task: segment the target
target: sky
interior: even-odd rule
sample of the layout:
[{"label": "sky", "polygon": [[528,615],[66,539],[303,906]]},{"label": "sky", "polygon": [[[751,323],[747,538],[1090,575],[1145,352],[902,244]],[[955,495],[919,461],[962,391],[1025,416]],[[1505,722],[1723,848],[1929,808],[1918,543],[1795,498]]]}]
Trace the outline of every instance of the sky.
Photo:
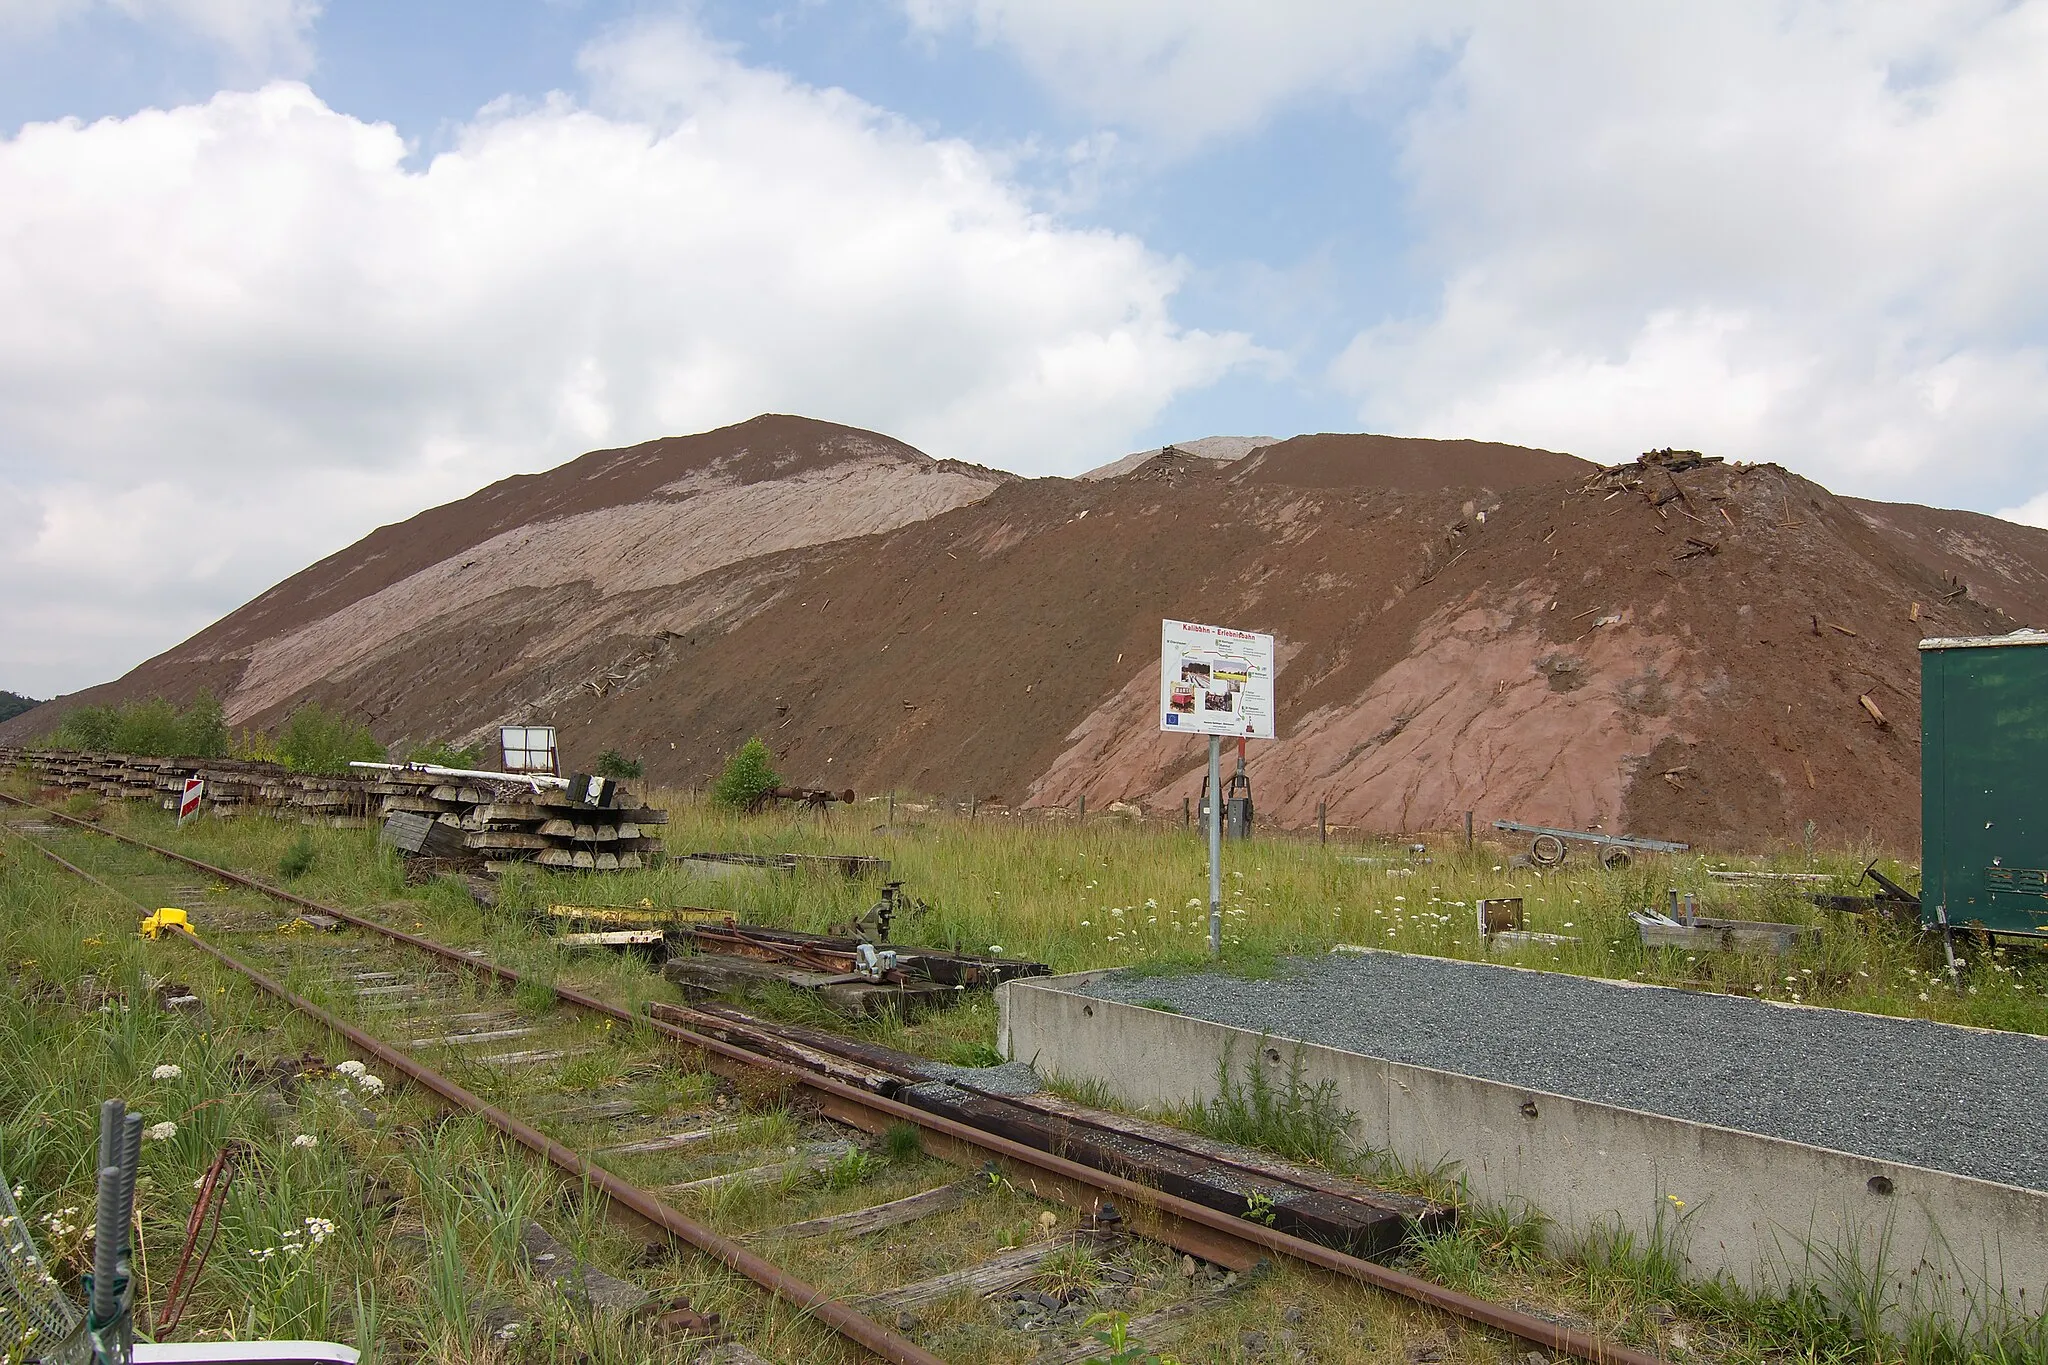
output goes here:
[{"label": "sky", "polygon": [[0,687],[46,698],[115,676],[378,525],[580,453],[784,410],[886,431],[930,453],[1035,474],[1069,474],[1177,438],[1347,430],[1513,441],[1615,462],[1663,445],[1785,465],[1842,493],[2048,519],[2048,0],[1758,0],[1530,5],[1509,0],[675,0],[0,0]]}]

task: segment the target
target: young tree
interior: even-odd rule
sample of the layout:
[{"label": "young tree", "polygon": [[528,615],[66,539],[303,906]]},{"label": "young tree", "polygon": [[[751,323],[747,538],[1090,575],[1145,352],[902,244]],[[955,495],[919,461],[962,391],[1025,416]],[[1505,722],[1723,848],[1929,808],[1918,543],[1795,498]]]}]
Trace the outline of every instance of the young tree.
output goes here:
[{"label": "young tree", "polygon": [[769,747],[758,736],[751,738],[729,758],[724,770],[711,791],[715,801],[730,808],[743,810],[752,808],[765,792],[779,785],[781,780],[774,770]]}]

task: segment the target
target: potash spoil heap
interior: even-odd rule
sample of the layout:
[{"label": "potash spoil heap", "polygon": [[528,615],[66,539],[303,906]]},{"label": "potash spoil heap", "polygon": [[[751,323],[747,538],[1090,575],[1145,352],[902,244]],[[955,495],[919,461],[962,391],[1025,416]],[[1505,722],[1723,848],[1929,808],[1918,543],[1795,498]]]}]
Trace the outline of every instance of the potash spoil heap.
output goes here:
[{"label": "potash spoil heap", "polygon": [[[1159,619],[1213,620],[1279,636],[1281,742],[1251,749],[1261,820],[1306,827],[1326,801],[1331,824],[1392,833],[1507,818],[1758,848],[1792,840],[1918,842],[1918,639],[2048,624],[2048,533],[1970,514],[1847,500],[1785,471],[1662,452],[1607,472],[1565,454],[1483,443],[1322,434],[1267,445],[1227,462],[1171,450],[1112,478],[1025,480],[927,457],[888,437],[782,416],[581,460],[390,527],[307,571],[87,700],[217,688],[234,724],[271,723],[304,697],[363,716],[394,742],[474,733],[501,720],[553,720],[570,763],[587,767],[602,748],[645,756],[649,783],[700,783],[750,734],[768,738],[786,775],[812,784],[972,795],[1016,805],[1126,802],[1176,814],[1200,783],[1201,745],[1156,729]],[[0,724],[0,741],[48,729],[58,707]]]}]

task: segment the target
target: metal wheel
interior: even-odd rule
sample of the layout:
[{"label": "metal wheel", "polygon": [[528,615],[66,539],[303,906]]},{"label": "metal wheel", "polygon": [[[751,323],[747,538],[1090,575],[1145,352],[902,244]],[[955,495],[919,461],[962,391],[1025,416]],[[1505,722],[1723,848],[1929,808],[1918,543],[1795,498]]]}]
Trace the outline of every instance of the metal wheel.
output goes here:
[{"label": "metal wheel", "polygon": [[1602,852],[1600,860],[1603,867],[1610,871],[1623,871],[1632,865],[1632,855],[1627,849],[1619,847],[1610,847]]},{"label": "metal wheel", "polygon": [[1530,856],[1532,861],[1541,866],[1557,866],[1565,860],[1567,851],[1564,841],[1556,836],[1547,834],[1537,835],[1530,845]]}]

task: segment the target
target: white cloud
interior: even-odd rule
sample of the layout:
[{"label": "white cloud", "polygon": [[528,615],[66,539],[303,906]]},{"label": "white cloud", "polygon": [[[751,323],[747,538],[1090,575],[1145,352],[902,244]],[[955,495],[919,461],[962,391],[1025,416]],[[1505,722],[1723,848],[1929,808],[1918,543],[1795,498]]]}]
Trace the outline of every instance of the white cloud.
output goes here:
[{"label": "white cloud", "polygon": [[[1329,373],[1373,429],[1532,442],[1613,458],[1665,443],[1708,446],[1738,458],[1779,460],[1849,492],[1990,507],[2039,488],[2048,426],[2048,138],[2048,4],[2041,0],[1958,0],[1877,6],[1838,0],[1728,0],[1723,4],[1533,5],[1474,0],[1431,6],[1145,0],[1105,6],[1065,0],[901,0],[916,27],[1005,44],[1053,90],[1091,113],[1169,140],[1244,136],[1289,101],[1340,96],[1368,100],[1399,138],[1415,267],[1441,283],[1436,306],[1413,316],[1368,320]],[[1273,147],[1277,156],[1343,156],[1344,148]]]},{"label": "white cloud", "polygon": [[220,51],[233,72],[240,77],[304,73],[313,63],[311,30],[323,7],[322,0],[0,0],[0,38],[18,42],[45,35],[51,30],[98,13],[112,13],[156,30],[201,42]]},{"label": "white cloud", "polygon": [[1175,149],[1252,126],[1292,100],[1330,92],[1364,96],[1412,62],[1418,53],[1455,41],[1469,4],[1407,0],[1267,0],[1259,5],[1225,0],[899,0],[914,29],[932,36],[965,29],[982,43],[1009,46],[1032,74],[1060,96],[1099,117],[1126,124]]},{"label": "white cloud", "polygon": [[1077,470],[1125,448],[1168,400],[1255,354],[1244,338],[1184,331],[1168,310],[1181,270],[1126,235],[1069,229],[1044,217],[970,144],[932,139],[849,96],[746,68],[684,27],[624,30],[587,54],[595,96],[489,109],[422,169],[394,130],[339,114],[296,83],[98,123],[34,124],[0,146],[0,474],[12,536],[0,542],[2,686],[67,690],[115,672],[375,524],[588,448],[707,428],[767,410],[800,411],[892,432],[933,452],[1030,471]]},{"label": "white cloud", "polygon": [[2048,121],[2048,4],[1966,4],[1908,8],[1743,4],[1603,10],[1598,21],[1561,24],[1522,8],[1499,9],[1473,27],[1436,98],[1407,125],[1406,163],[1425,246],[1447,280],[1434,314],[1363,332],[1334,371],[1362,397],[1364,418],[1440,433],[1535,441],[1611,457],[1666,443],[1706,445],[1740,458],[1780,460],[1836,486],[1871,495],[1993,502],[2021,477],[2048,428],[2048,263],[2034,245],[2048,229],[2048,145],[2022,131]]},{"label": "white cloud", "polygon": [[1995,515],[2005,519],[2027,525],[2048,528],[2048,492],[2042,492],[2019,506],[1999,510]]}]

